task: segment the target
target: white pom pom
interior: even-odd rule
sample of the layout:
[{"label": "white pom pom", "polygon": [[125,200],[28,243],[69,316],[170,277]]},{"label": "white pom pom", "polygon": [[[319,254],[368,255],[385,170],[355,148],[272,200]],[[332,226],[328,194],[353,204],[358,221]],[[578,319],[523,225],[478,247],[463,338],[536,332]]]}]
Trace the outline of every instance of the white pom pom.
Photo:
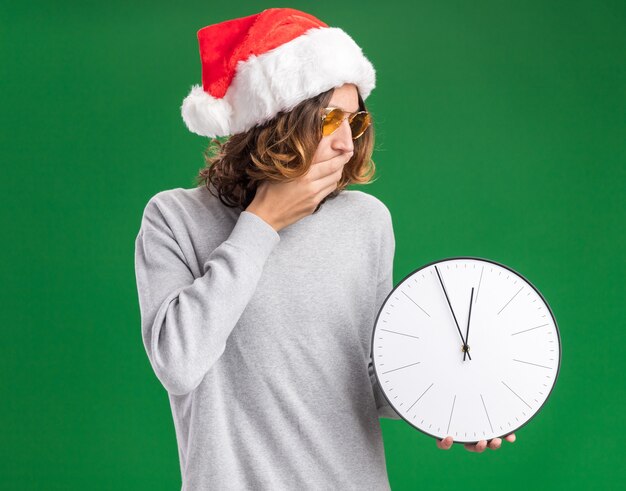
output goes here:
[{"label": "white pom pom", "polygon": [[223,98],[218,99],[213,97],[203,90],[202,86],[198,85],[193,85],[189,94],[182,102],[181,111],[182,117],[187,127],[190,131],[199,135],[208,137],[225,136],[230,135],[230,124],[232,116],[232,106]]}]

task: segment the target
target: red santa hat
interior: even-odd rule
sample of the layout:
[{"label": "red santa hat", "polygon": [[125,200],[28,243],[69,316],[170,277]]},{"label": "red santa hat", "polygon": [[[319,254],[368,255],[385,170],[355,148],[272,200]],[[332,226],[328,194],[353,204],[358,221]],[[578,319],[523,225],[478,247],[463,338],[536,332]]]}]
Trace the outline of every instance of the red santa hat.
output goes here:
[{"label": "red santa hat", "polygon": [[197,31],[202,68],[202,86],[194,84],[181,105],[182,118],[190,131],[199,135],[209,137],[225,136],[240,133],[269,120],[282,111],[289,111],[299,103],[332,88],[348,83],[356,84],[364,101],[375,86],[375,70],[360,48],[350,36],[340,28],[329,26],[310,14],[292,8],[270,8],[256,14],[207,26]]}]

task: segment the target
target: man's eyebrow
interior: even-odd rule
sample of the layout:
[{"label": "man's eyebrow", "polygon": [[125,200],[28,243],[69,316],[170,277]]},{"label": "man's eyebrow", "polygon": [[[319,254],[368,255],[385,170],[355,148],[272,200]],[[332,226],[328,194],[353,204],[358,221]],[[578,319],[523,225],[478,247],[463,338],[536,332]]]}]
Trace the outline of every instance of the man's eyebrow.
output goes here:
[{"label": "man's eyebrow", "polygon": [[331,107],[335,107],[340,109],[344,111],[345,112],[352,113],[357,112],[361,109],[359,108],[358,108],[354,111],[350,111],[340,106],[336,106],[331,105]]}]

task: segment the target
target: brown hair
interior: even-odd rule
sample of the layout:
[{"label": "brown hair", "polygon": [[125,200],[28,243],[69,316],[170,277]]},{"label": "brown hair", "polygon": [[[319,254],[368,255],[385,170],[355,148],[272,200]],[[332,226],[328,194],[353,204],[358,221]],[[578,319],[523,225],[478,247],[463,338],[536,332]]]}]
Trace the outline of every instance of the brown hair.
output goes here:
[{"label": "brown hair", "polygon": [[[203,185],[225,205],[231,207],[247,208],[254,198],[258,183],[265,179],[285,181],[300,177],[310,170],[312,158],[322,137],[320,119],[320,110],[328,105],[335,89],[331,89],[300,103],[288,112],[280,112],[272,119],[245,132],[229,136],[223,143],[219,138],[212,139],[204,153],[206,166],[200,170],[196,178],[196,186]],[[374,144],[374,128],[372,124],[363,135],[354,141],[354,154],[347,164],[336,189],[324,198],[315,211],[328,199],[336,196],[350,184],[372,184],[376,166],[371,158]],[[366,110],[362,96],[358,94],[359,110]]]}]

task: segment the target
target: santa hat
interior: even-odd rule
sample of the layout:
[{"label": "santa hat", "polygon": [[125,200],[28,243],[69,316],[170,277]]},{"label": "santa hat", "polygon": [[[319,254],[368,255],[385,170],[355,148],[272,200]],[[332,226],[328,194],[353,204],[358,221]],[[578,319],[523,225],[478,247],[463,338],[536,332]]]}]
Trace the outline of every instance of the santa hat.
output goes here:
[{"label": "santa hat", "polygon": [[202,86],[194,84],[181,105],[182,118],[189,130],[201,136],[214,137],[240,133],[269,120],[282,111],[289,111],[299,103],[332,88],[348,83],[356,84],[364,101],[375,86],[375,70],[360,48],[350,36],[340,28],[331,27],[310,14],[292,8],[270,8],[256,14],[207,26],[197,31],[202,68]]}]

